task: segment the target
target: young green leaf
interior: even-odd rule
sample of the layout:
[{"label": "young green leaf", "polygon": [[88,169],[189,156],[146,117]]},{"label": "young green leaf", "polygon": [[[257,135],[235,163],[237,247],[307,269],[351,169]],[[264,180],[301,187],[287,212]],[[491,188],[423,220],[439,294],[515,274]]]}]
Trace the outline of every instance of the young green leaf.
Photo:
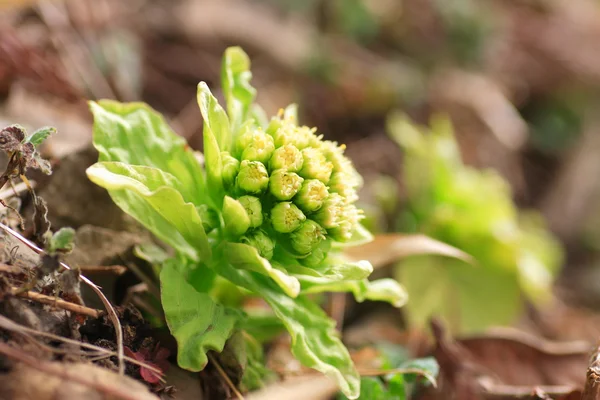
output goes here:
[{"label": "young green leaf", "polygon": [[197,95],[197,100],[204,122],[203,134],[204,146],[204,154],[206,162],[206,169],[208,182],[212,197],[219,206],[222,202],[223,186],[221,151],[226,151],[230,146],[231,137],[230,132],[229,121],[225,112],[219,104],[217,100],[212,94],[205,82],[201,82],[198,86]]},{"label": "young green leaf", "polygon": [[87,175],[94,183],[107,189],[113,200],[118,206],[141,223],[158,237],[179,251],[195,260],[206,259],[211,256],[211,249],[199,215],[195,206],[191,203],[185,201],[179,189],[181,185],[174,176],[155,168],[143,166],[131,166],[118,162],[99,162],[87,169]]},{"label": "young green leaf", "polygon": [[93,138],[94,147],[99,151],[99,161],[115,161],[133,165],[138,165],[152,167],[159,169],[174,176],[180,183],[179,189],[185,201],[197,204],[205,203],[206,195],[203,172],[196,157],[183,138],[175,134],[167,124],[162,116],[146,104],[140,103],[121,103],[109,100],[104,100],[97,102],[90,102],[90,109],[94,117]]},{"label": "young green leaf", "polygon": [[50,136],[56,132],[56,128],[50,127],[44,127],[39,129],[25,139],[24,142],[33,144],[35,146],[39,145]]},{"label": "young green leaf", "polygon": [[196,291],[176,268],[180,260],[172,259],[163,265],[160,277],[161,287],[161,299],[167,323],[171,332],[177,341],[178,347],[177,361],[180,367],[193,371],[200,371],[207,365],[207,350],[222,351],[227,339],[231,336],[240,317],[239,312],[216,303],[208,294]]},{"label": "young green leaf", "polygon": [[366,300],[387,302],[396,307],[402,307],[408,301],[408,296],[405,290],[400,286],[396,280],[387,278],[371,281],[366,279],[360,280],[331,281],[320,278],[307,276],[303,277],[297,276],[301,283],[302,287],[302,293],[339,292],[351,292],[359,303]]},{"label": "young green leaf", "polygon": [[67,227],[63,227],[52,235],[50,241],[49,246],[49,252],[53,253],[57,251],[70,251],[73,247],[73,243],[75,235],[75,230],[71,228]]},{"label": "young green leaf", "polygon": [[222,249],[227,255],[228,262],[235,267],[250,270],[271,277],[286,294],[291,297],[297,297],[300,291],[300,282],[294,277],[289,275],[283,270],[278,269],[272,266],[268,260],[260,256],[256,248],[242,243],[224,243]]},{"label": "young green leaf", "polygon": [[251,86],[250,81],[252,77],[250,70],[250,60],[247,54],[239,47],[229,47],[225,52],[223,59],[221,75],[222,85],[227,106],[227,110],[232,126],[231,131],[236,135],[243,122],[248,118],[250,109],[256,95],[256,89]]},{"label": "young green leaf", "polygon": [[322,309],[312,301],[302,295],[293,299],[282,293],[265,277],[221,263],[215,266],[217,272],[234,283],[249,290],[262,297],[271,307],[276,315],[284,324],[292,339],[292,353],[303,365],[321,372],[332,378],[339,386],[342,392],[348,397],[353,399],[358,397],[360,389],[360,379],[347,350],[341,341],[335,329],[335,323],[329,319]]}]

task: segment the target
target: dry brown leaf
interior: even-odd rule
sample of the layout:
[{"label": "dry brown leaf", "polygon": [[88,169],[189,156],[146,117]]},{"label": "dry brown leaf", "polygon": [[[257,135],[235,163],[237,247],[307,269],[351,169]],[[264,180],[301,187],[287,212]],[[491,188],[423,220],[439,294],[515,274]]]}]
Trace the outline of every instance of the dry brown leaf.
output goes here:
[{"label": "dry brown leaf", "polygon": [[157,400],[158,398],[149,392],[146,386],[126,376],[120,376],[109,370],[89,364],[77,363],[72,364],[53,362],[38,362],[36,368],[19,362],[13,366],[10,373],[0,376],[0,399],[25,400],[33,399],[40,400],[51,400],[55,399],[68,400],[77,400],[81,399],[96,400]]},{"label": "dry brown leaf", "polygon": [[553,342],[513,329],[494,330],[482,335],[456,340],[447,337],[443,325],[438,321],[433,321],[432,328],[437,344],[433,353],[440,365],[439,386],[437,390],[430,388],[423,393],[419,400],[448,400],[452,399],[471,400],[504,399],[536,399],[536,389],[556,399],[572,398],[583,386],[589,355],[590,345],[584,342]]},{"label": "dry brown leaf", "polygon": [[248,400],[271,400],[275,399],[298,400],[303,400],[307,399],[316,400],[329,400],[338,390],[335,382],[324,376],[311,374],[306,376],[291,378],[285,381],[271,385],[259,391],[250,394],[245,398]]},{"label": "dry brown leaf", "polygon": [[473,264],[474,260],[471,256],[456,248],[421,234],[410,235],[404,234],[394,233],[392,234],[386,234],[376,235],[373,241],[363,245],[349,248],[345,250],[345,255],[354,260],[367,260],[371,262],[374,268],[379,268],[404,258],[417,255],[431,255],[431,254],[457,258]]}]

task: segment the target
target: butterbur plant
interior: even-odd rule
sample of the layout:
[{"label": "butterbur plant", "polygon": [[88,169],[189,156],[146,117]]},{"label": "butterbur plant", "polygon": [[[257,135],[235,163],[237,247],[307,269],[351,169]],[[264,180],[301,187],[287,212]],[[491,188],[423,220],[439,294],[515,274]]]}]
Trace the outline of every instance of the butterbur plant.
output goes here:
[{"label": "butterbur plant", "polygon": [[432,314],[442,318],[455,332],[470,333],[481,331],[491,326],[511,324],[521,314],[527,303],[537,305],[550,299],[552,282],[562,263],[563,255],[560,243],[546,228],[542,216],[533,211],[521,210],[514,204],[509,183],[493,170],[478,170],[463,163],[450,121],[439,116],[432,119],[430,127],[418,126],[401,114],[393,114],[389,121],[390,135],[403,149],[403,180],[406,196],[406,202],[399,216],[398,230],[405,232],[418,232],[453,246],[473,256],[477,264],[473,267],[459,260],[429,256],[403,260],[399,265],[397,276],[411,296],[411,304],[406,311],[407,319],[413,327],[424,328]]},{"label": "butterbur plant", "polygon": [[173,133],[160,115],[145,104],[108,101],[91,102],[94,118],[94,144],[99,152],[99,162],[88,169],[88,176],[95,183],[107,189],[115,203],[175,250],[177,254],[162,265],[160,276],[162,302],[167,322],[178,343],[178,362],[181,367],[195,371],[205,368],[208,350],[222,351],[229,336],[243,328],[248,317],[235,301],[222,301],[219,288],[224,280],[236,286],[240,292],[263,298],[290,334],[292,352],[300,362],[333,378],[348,397],[356,398],[360,391],[360,380],[347,350],[339,339],[334,324],[309,294],[324,292],[352,292],[359,302],[367,299],[387,301],[399,307],[406,301],[405,291],[392,279],[367,281],[373,267],[368,261],[349,262],[340,251],[345,247],[370,241],[372,236],[360,225],[362,215],[355,205],[361,178],[344,154],[344,147],[323,139],[313,128],[298,125],[295,105],[291,105],[269,120],[254,102],[256,91],[250,84],[251,75],[249,58],[239,47],[232,47],[225,52],[221,79],[226,104],[223,108],[203,81],[198,85],[198,102],[204,122],[204,155],[200,157],[191,150],[182,138]]}]

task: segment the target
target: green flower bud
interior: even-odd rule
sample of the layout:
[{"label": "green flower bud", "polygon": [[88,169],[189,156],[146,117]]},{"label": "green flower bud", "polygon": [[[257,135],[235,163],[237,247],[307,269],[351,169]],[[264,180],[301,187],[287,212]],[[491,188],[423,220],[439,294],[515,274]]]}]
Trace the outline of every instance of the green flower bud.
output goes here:
[{"label": "green flower bud", "polygon": [[302,264],[308,267],[316,267],[322,264],[325,259],[326,259],[329,252],[331,248],[331,240],[324,240],[319,243],[319,245],[310,252],[308,256],[302,259]]},{"label": "green flower bud", "polygon": [[262,230],[255,230],[250,233],[242,238],[241,242],[255,247],[258,251],[261,257],[265,258],[269,261],[273,256],[275,245],[272,239]]},{"label": "green flower bud", "polygon": [[271,209],[271,222],[275,231],[282,233],[289,233],[299,228],[302,223],[306,220],[306,216],[302,212],[297,206],[290,202],[280,202]]},{"label": "green flower bud", "polygon": [[222,166],[222,176],[223,182],[226,188],[229,188],[233,186],[236,177],[239,171],[240,162],[232,156],[227,152],[221,152]]},{"label": "green flower bud", "polygon": [[290,144],[299,149],[303,149],[318,142],[318,138],[314,134],[315,130],[304,126],[302,127],[298,127],[288,121],[282,121],[277,129],[273,129],[276,125],[274,122],[267,130],[273,138],[276,147],[278,148]]},{"label": "green flower bud", "polygon": [[352,164],[348,158],[343,155],[344,151],[346,147],[345,145],[338,146],[336,142],[328,141],[323,141],[321,144],[321,149],[327,160],[331,162],[334,167],[334,171],[345,171],[348,167],[352,167]]},{"label": "green flower bud", "polygon": [[267,188],[269,181],[268,173],[264,165],[258,161],[253,161],[243,160],[241,163],[239,172],[236,179],[236,184],[238,188],[245,192],[255,194],[259,194]]},{"label": "green flower bud", "polygon": [[280,147],[275,150],[269,162],[269,167],[271,171],[278,169],[285,169],[292,172],[298,172],[302,168],[303,160],[301,152],[294,146],[290,144],[287,144],[281,147]]},{"label": "green flower bud", "polygon": [[239,236],[244,234],[250,227],[250,219],[243,205],[238,201],[228,196],[225,196],[223,206],[222,213],[225,226],[224,228],[227,233],[232,236]]},{"label": "green flower bud", "polygon": [[304,160],[302,169],[300,171],[301,176],[308,179],[318,179],[327,185],[333,170],[333,164],[327,160],[321,151],[315,148],[306,148],[302,150],[302,155]]},{"label": "green flower bud", "polygon": [[294,250],[301,254],[308,254],[320,244],[320,242],[324,240],[326,231],[317,223],[311,220],[306,220],[299,228],[290,234],[291,245]]},{"label": "green flower bud", "polygon": [[217,211],[211,208],[204,204],[197,206],[196,208],[200,217],[201,217],[203,227],[206,233],[208,233],[220,225],[219,217]]},{"label": "green flower bud", "polygon": [[241,135],[236,142],[236,146],[241,157],[242,160],[257,161],[264,163],[268,162],[275,148],[273,138],[260,129],[248,129]]},{"label": "green flower bud", "polygon": [[282,169],[278,169],[271,174],[269,182],[269,191],[276,199],[284,201],[289,200],[296,195],[300,188],[304,179],[294,172],[289,172]]},{"label": "green flower bud", "polygon": [[257,197],[245,195],[237,199],[242,205],[245,209],[249,217],[250,221],[250,226],[254,228],[261,226],[263,222],[262,206],[261,202]]},{"label": "green flower bud", "polygon": [[345,172],[334,172],[331,177],[328,184],[330,193],[331,192],[340,194],[344,199],[345,197],[347,203],[355,202],[358,198],[352,176]]},{"label": "green flower bud", "polygon": [[310,179],[305,181],[298,193],[294,199],[294,203],[298,205],[304,212],[309,213],[318,210],[323,204],[329,193],[324,183],[316,179]]},{"label": "green flower bud", "polygon": [[331,193],[325,200],[322,206],[311,218],[312,218],[325,228],[329,230],[338,226],[339,222],[343,216],[343,212],[344,200],[339,194],[335,193]]},{"label": "green flower bud", "polygon": [[346,204],[342,209],[342,211],[338,217],[338,225],[328,230],[328,232],[334,240],[341,242],[348,241],[352,236],[354,228],[361,218],[360,211],[352,204]]}]

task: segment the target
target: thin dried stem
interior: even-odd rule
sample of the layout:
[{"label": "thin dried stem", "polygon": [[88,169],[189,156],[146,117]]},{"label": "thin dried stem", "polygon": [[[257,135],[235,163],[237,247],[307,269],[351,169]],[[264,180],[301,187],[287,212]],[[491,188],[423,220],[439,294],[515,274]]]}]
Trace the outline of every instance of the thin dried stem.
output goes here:
[{"label": "thin dried stem", "polygon": [[231,380],[214,357],[210,354],[208,354],[208,357],[211,362],[215,367],[220,376],[222,377],[225,382],[230,388],[235,395],[238,400],[244,400],[244,399],[243,395],[239,392]]},{"label": "thin dried stem", "polygon": [[79,270],[83,273],[100,274],[100,273],[113,274],[119,276],[123,274],[127,271],[127,267],[120,265],[111,265],[107,266],[79,266]]},{"label": "thin dried stem", "polygon": [[29,291],[18,293],[16,288],[11,288],[13,294],[19,297],[23,297],[36,302],[49,305],[79,314],[88,316],[92,318],[98,318],[105,314],[103,313],[105,312],[69,302],[61,299],[35,292]]}]

